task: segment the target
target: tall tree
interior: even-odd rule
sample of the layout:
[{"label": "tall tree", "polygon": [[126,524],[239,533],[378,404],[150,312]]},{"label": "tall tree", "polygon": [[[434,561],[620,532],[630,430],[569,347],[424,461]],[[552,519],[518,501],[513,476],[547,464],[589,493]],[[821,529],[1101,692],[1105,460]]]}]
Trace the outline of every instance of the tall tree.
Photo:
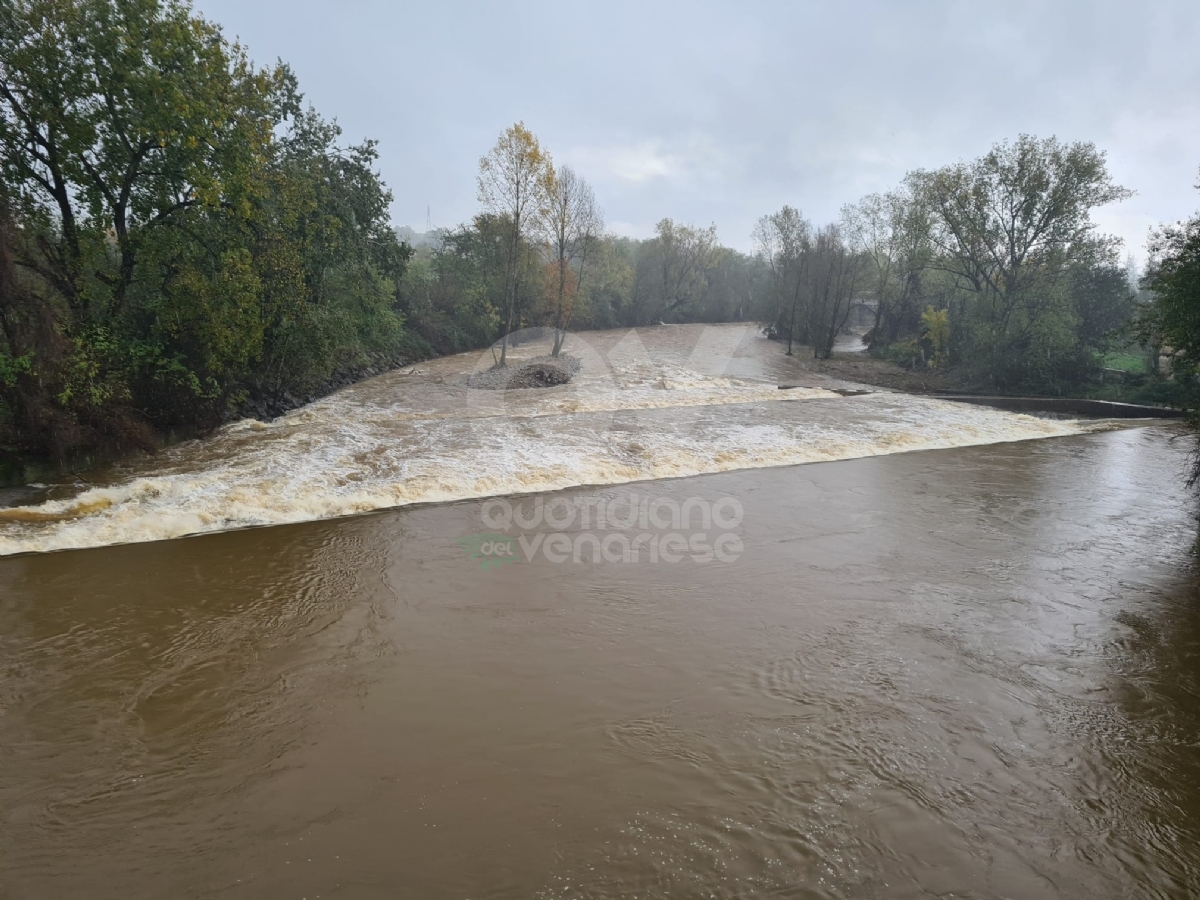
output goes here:
[{"label": "tall tree", "polygon": [[152,430],[211,428],[254,394],[315,391],[340,366],[359,366],[368,354],[393,355],[402,336],[394,289],[408,255],[386,223],[390,196],[374,171],[375,145],[339,148],[337,128],[301,110],[301,94],[288,67],[255,68],[242,48],[180,0],[9,0],[0,3],[0,172],[19,302],[0,302],[12,323],[7,342],[37,364],[0,382],[0,442],[61,457],[75,449],[145,443]]},{"label": "tall tree", "polygon": [[[219,27],[192,16],[186,4],[172,0],[18,0],[0,5],[0,154],[5,180],[15,187],[17,213],[28,223],[45,222],[37,253],[21,261],[46,277],[73,306],[101,314],[123,312],[137,269],[139,251],[163,226],[194,206],[226,211],[245,203],[256,184],[252,174],[264,164],[279,111],[272,102],[289,75],[282,66],[272,71],[255,70],[240,47],[223,41]],[[109,243],[117,250],[110,262]]]},{"label": "tall tree", "polygon": [[[776,213],[760,218],[754,232],[754,239],[759,253],[768,263],[772,272],[780,305],[774,316],[776,325],[782,321],[781,310],[786,310],[786,317],[788,341],[787,356],[793,355],[798,315],[801,311],[811,247],[812,224],[796,209],[786,205]],[[807,325],[807,315],[801,318]]]},{"label": "tall tree", "polygon": [[[1088,142],[1068,143],[1022,135],[1014,142],[1000,142],[979,159],[909,176],[909,185],[934,214],[930,238],[937,257],[933,264],[948,273],[963,290],[959,318],[971,312],[976,318],[976,359],[987,360],[990,372],[997,373],[1005,366],[1019,372],[1021,356],[1052,332],[1065,336],[1069,331],[1068,277],[1074,266],[1098,255],[1098,245],[1107,243],[1096,235],[1091,210],[1130,196],[1132,192],[1115,184],[1106,168],[1105,155]],[[1105,256],[1116,248],[1108,241]],[[968,311],[966,297],[974,299]]]},{"label": "tall tree", "polygon": [[861,258],[844,242],[838,225],[832,224],[817,230],[812,242],[810,276],[812,297],[809,306],[810,323],[808,330],[812,337],[814,357],[824,359],[830,358],[837,335],[846,324],[855,290],[858,284]]},{"label": "tall tree", "polygon": [[252,221],[253,254],[263,287],[260,312],[266,326],[260,382],[274,392],[286,387],[306,391],[356,355],[383,352],[400,334],[403,318],[396,312],[396,286],[403,276],[411,251],[400,244],[388,218],[392,196],[374,169],[378,154],[374,141],[347,147],[340,146],[341,128],[309,109],[293,116],[286,131],[280,135],[266,173],[263,200]]},{"label": "tall tree", "polygon": [[552,323],[555,331],[552,356],[559,355],[573,308],[572,297],[577,297],[581,292],[585,267],[603,233],[603,219],[590,185],[569,167],[564,166],[556,171],[552,166],[544,222],[544,230],[550,246],[553,271],[553,296]]},{"label": "tall tree", "polygon": [[851,248],[867,262],[869,270],[864,286],[876,302],[875,322],[868,340],[873,348],[895,340],[902,328],[914,329],[918,325],[922,274],[930,260],[930,217],[927,209],[907,183],[899,189],[881,194],[869,194],[855,203],[843,207],[841,221],[844,236]]},{"label": "tall tree", "polygon": [[657,276],[658,312],[659,322],[678,316],[684,309],[696,303],[707,288],[707,276],[716,265],[724,250],[718,242],[715,224],[705,228],[681,225],[669,218],[665,218],[656,224]]},{"label": "tall tree", "polygon": [[[240,47],[224,40],[218,27],[192,15],[188,5],[174,0],[15,0],[0,5],[0,177],[8,187],[12,212],[26,239],[16,243],[16,260],[43,308],[53,311],[63,343],[42,349],[42,369],[63,374],[38,405],[46,419],[62,417],[62,430],[132,432],[116,424],[144,414],[170,426],[163,407],[182,411],[193,400],[203,405],[203,416],[217,416],[227,397],[223,384],[249,367],[261,349],[260,282],[251,260],[248,225],[258,209],[275,127],[284,114],[291,77],[285,67],[256,70]],[[52,363],[50,352],[68,357]]]},{"label": "tall tree", "polygon": [[505,130],[491,151],[480,159],[477,180],[478,198],[486,211],[503,219],[508,229],[504,260],[503,330],[500,366],[506,365],[507,348],[519,299],[522,244],[534,236],[545,216],[552,187],[553,169],[550,155],[542,149],[536,138],[521,121]]}]

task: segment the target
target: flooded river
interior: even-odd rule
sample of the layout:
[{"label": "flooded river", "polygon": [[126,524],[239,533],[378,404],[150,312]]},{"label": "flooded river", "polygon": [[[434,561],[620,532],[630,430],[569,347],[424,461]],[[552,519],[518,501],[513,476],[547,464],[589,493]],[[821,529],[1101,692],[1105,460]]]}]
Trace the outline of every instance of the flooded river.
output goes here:
[{"label": "flooded river", "polygon": [[369,381],[268,425],[246,422],[157,458],[43,488],[0,519],[0,721],[0,897],[431,898],[737,897],[1184,898],[1200,894],[1200,601],[1189,553],[1197,528],[1179,486],[1187,452],[1171,427],[1053,421],[881,392],[862,394],[810,372],[749,330],[733,327],[583,335],[568,346],[586,362],[575,384],[538,393],[469,391],[462,382],[479,357],[444,359]]},{"label": "flooded river", "polygon": [[[835,392],[848,386],[807,370],[749,326],[677,326],[646,330],[591,333],[570,338],[567,351],[583,361],[583,373],[570,385],[546,390],[500,392],[467,388],[466,376],[493,363],[491,353],[444,358],[363,382],[267,424],[250,420],[232,425],[214,439],[188,443],[124,469],[88,474],[87,481],[47,487],[36,504],[0,510],[0,555],[155,540],[249,526],[310,521],[404,505],[634,481],[1078,433],[1081,426],[883,392],[848,397]],[[518,359],[548,347],[546,342],[517,350]]]}]

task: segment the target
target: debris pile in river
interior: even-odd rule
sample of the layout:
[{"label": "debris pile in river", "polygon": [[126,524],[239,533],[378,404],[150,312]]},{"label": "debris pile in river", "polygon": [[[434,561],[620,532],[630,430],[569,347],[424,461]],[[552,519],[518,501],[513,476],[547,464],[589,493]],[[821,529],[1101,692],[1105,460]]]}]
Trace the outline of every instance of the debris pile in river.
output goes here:
[{"label": "debris pile in river", "polygon": [[516,361],[506,367],[494,366],[486,371],[472,374],[467,379],[468,387],[492,390],[501,390],[549,387],[568,383],[581,370],[581,362],[577,358],[565,356],[554,357],[544,356],[526,360]]}]

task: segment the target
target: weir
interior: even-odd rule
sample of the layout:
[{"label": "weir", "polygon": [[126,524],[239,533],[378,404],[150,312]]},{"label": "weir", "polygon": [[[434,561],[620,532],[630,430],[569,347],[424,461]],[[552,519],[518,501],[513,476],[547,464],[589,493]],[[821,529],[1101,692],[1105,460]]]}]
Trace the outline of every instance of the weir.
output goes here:
[{"label": "weir", "polygon": [[[471,389],[470,375],[491,365],[490,355],[462,355],[430,361],[417,373],[390,372],[359,383],[268,423],[246,419],[210,438],[181,444],[149,457],[87,474],[87,484],[49,484],[39,502],[0,509],[0,555],[125,544],[252,527],[329,519],[403,506],[552,491],[584,485],[606,485],[1080,434],[1098,424],[1048,419],[989,407],[886,391],[871,391],[816,376],[806,385],[795,384],[802,371],[751,326],[688,326],[572,335],[568,350],[580,360],[581,372],[570,384],[550,388],[500,391]],[[520,351],[533,357],[547,349],[534,342]]]},{"label": "weir", "polygon": [[1184,417],[1186,412],[1178,409],[1081,398],[986,396],[942,393],[930,396],[934,399],[988,406],[995,408],[1025,413],[1049,413],[1063,415],[1103,418],[1136,419],[1175,419]]}]

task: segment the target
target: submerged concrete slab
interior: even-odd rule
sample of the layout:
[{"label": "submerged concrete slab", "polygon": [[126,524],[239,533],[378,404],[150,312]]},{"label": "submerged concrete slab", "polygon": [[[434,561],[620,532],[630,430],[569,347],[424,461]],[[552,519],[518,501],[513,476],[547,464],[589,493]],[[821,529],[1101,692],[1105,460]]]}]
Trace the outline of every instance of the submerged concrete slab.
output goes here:
[{"label": "submerged concrete slab", "polygon": [[1183,410],[1099,400],[1070,398],[989,396],[946,394],[929,395],[937,399],[983,405],[1016,412],[1043,413],[1110,418],[1181,418],[1187,414]]}]

